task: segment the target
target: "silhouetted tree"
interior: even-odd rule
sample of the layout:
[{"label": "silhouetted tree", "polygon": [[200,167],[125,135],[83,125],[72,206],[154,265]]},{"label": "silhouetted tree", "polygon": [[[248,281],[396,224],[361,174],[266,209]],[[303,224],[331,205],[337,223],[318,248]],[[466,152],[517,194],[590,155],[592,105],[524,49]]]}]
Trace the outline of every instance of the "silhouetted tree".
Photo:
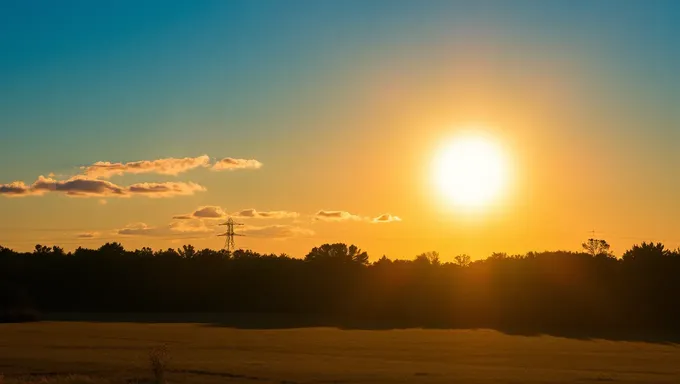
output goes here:
[{"label": "silhouetted tree", "polygon": [[141,258],[149,258],[154,256],[154,252],[151,248],[147,247],[143,247],[143,248],[135,250],[134,253],[137,256]]},{"label": "silhouetted tree", "polygon": [[680,341],[680,308],[677,303],[680,292],[680,252],[667,250],[663,244],[645,243],[633,246],[620,260],[606,256],[595,247],[593,252],[530,252],[525,255],[492,254],[487,259],[472,262],[468,255],[457,255],[452,263],[442,263],[437,252],[429,252],[416,256],[415,260],[390,260],[385,256],[368,265],[368,255],[354,245],[326,244],[313,248],[303,260],[284,255],[262,254],[249,250],[228,251],[195,248],[189,244],[180,248],[154,251],[148,247],[128,252],[118,243],[108,243],[98,249],[77,248],[71,256],[58,247],[38,245],[34,251],[23,253],[0,247],[0,287],[0,317],[7,319],[27,319],[33,308],[51,312],[212,312],[279,314],[291,315],[300,321],[287,325],[324,325],[386,327],[460,327],[493,328],[515,332],[567,334],[592,337],[655,332],[657,337]]},{"label": "silhouetted tree", "polygon": [[42,255],[40,256],[48,255],[50,254],[52,250],[50,247],[38,244],[34,247],[34,252],[32,252],[36,255]]},{"label": "silhouetted tree", "polygon": [[440,259],[439,257],[439,253],[435,251],[431,251],[429,252],[425,252],[416,256],[414,260],[415,263],[431,265],[437,266],[441,265]]},{"label": "silhouetted tree", "polygon": [[640,245],[633,245],[633,247],[625,252],[622,257],[624,261],[651,261],[658,260],[664,257],[671,255],[671,252],[665,248],[665,246],[661,243],[654,243],[652,242],[648,243],[644,242]]},{"label": "silhouetted tree", "polygon": [[103,245],[99,248],[99,251],[102,255],[110,257],[120,257],[124,255],[125,251],[124,247],[120,243],[116,242],[111,242]]},{"label": "silhouetted tree", "polygon": [[471,258],[469,255],[465,254],[461,254],[454,257],[454,264],[455,264],[462,267],[466,267],[470,266],[471,262]]},{"label": "silhouetted tree", "polygon": [[186,259],[191,259],[195,257],[196,255],[196,251],[193,245],[183,245],[181,249],[177,249],[180,256]]},{"label": "silhouetted tree", "polygon": [[373,265],[377,266],[384,265],[388,265],[392,263],[392,260],[391,260],[384,255],[382,257],[373,263]]},{"label": "silhouetted tree", "polygon": [[586,242],[582,243],[582,247],[586,253],[594,257],[609,257],[614,256],[610,252],[610,246],[605,240],[590,238]]},{"label": "silhouetted tree", "polygon": [[348,246],[343,243],[337,243],[333,244],[324,244],[319,247],[315,247],[305,256],[305,261],[312,262],[328,262],[351,263],[362,265],[367,265],[369,257],[367,253],[359,249],[357,246],[353,245]]}]

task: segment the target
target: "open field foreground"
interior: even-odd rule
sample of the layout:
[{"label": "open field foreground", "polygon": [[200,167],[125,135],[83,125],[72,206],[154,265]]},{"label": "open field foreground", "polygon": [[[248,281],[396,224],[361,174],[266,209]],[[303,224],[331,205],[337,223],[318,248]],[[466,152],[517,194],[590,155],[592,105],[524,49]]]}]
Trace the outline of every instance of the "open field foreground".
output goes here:
[{"label": "open field foreground", "polygon": [[18,382],[69,383],[150,382],[153,376],[149,364],[149,350],[163,344],[167,346],[169,357],[167,377],[169,383],[207,383],[230,382],[257,383],[395,383],[399,382],[442,383],[680,383],[680,348],[674,345],[635,342],[593,341],[547,337],[511,336],[488,330],[401,330],[379,331],[343,330],[328,328],[311,328],[276,330],[237,329],[200,324],[87,323],[83,322],[43,322],[22,324],[0,324],[0,370],[5,384]]}]

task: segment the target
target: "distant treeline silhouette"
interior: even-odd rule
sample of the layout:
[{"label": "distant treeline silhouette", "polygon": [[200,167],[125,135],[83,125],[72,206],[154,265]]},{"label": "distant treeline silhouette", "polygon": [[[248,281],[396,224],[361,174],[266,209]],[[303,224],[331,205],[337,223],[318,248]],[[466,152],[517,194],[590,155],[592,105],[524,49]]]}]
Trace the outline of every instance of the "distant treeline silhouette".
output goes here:
[{"label": "distant treeline silhouette", "polygon": [[261,254],[247,250],[226,251],[198,250],[191,246],[155,251],[149,248],[127,251],[118,243],[108,243],[97,249],[80,248],[68,254],[58,247],[36,246],[33,252],[21,253],[0,246],[0,317],[6,321],[30,318],[33,310],[45,313],[84,312],[154,312],[163,313],[192,312],[247,313],[272,317],[290,315],[306,325],[331,325],[364,328],[427,327],[458,328],[490,328],[519,333],[548,333],[589,337],[656,337],[674,341],[680,334],[680,252],[666,249],[662,244],[644,243],[634,246],[618,259],[611,254],[605,241],[591,239],[584,245],[584,252],[557,251],[511,255],[496,252],[484,260],[472,261],[465,255],[456,256],[453,262],[442,262],[437,252],[422,253],[411,260],[391,260],[384,256],[371,264],[367,254],[352,244],[326,244],[313,248],[303,260],[285,255]]}]

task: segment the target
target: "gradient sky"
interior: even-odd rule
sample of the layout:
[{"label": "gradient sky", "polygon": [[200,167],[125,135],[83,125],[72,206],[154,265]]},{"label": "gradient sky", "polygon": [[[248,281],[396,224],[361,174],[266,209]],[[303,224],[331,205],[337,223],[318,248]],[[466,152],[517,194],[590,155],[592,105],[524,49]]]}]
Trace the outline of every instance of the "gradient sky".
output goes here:
[{"label": "gradient sky", "polygon": [[[212,218],[175,219],[209,205],[229,215],[248,209],[271,213],[269,218],[239,217],[247,237],[237,239],[240,246],[262,252],[283,252],[302,257],[311,247],[326,242],[355,243],[375,257],[409,258],[422,251],[438,250],[446,261],[463,252],[480,259],[495,250],[511,253],[560,249],[575,250],[592,232],[610,242],[617,255],[640,241],[662,241],[672,248],[680,246],[680,75],[680,1],[300,1],[156,1],[1,1],[0,14],[0,244],[23,251],[37,243],[94,247],[115,239],[128,247],[177,247],[185,243],[214,248],[223,246]],[[474,125],[498,140],[510,158],[514,171],[511,186],[495,204],[474,215],[456,210],[440,198],[431,181],[432,158],[441,142]],[[82,174],[95,162],[123,163],[209,155],[208,163],[176,175],[128,172],[108,178]],[[119,188],[123,197],[96,191],[85,196],[67,195],[68,179]],[[219,171],[209,168],[223,158],[256,160],[263,166]],[[21,197],[7,192],[14,181],[24,181]],[[399,217],[402,221],[372,222],[385,213]],[[49,179],[44,190],[33,184],[42,175]],[[177,190],[153,199],[170,184]],[[186,188],[197,183],[205,190]]]}]

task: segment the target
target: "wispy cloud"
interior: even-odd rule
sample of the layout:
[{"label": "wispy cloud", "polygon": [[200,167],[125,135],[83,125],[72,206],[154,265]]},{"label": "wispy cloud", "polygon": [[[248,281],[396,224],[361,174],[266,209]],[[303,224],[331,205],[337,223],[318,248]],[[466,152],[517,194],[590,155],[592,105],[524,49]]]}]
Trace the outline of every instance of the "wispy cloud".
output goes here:
[{"label": "wispy cloud", "polygon": [[93,178],[100,178],[107,179],[113,176],[118,176],[126,174],[135,174],[152,173],[164,175],[176,175],[201,167],[209,167],[214,170],[218,171],[225,170],[250,169],[257,169],[261,168],[263,164],[257,160],[253,159],[244,159],[227,157],[217,161],[212,164],[209,155],[202,155],[196,157],[174,158],[164,158],[152,160],[144,160],[128,162],[120,162],[98,161],[91,165],[80,167],[84,175]]},{"label": "wispy cloud", "polygon": [[18,197],[27,196],[33,194],[38,194],[42,192],[32,190],[30,186],[21,181],[16,181],[8,184],[0,184],[0,195],[11,197]]},{"label": "wispy cloud", "polygon": [[217,219],[226,217],[227,215],[221,207],[217,206],[201,206],[191,213],[173,216],[173,219],[185,220],[194,219]]},{"label": "wispy cloud", "polygon": [[202,206],[191,213],[174,216],[173,218],[182,220],[198,218],[213,219],[218,219],[225,218],[229,216],[245,219],[278,219],[295,218],[300,215],[296,212],[286,211],[282,210],[274,211],[259,211],[255,209],[246,209],[229,214],[222,208],[218,206]]},{"label": "wispy cloud", "polygon": [[127,189],[130,194],[144,195],[150,197],[168,197],[186,195],[192,195],[196,192],[205,191],[206,188],[198,184],[191,182],[162,182],[160,183],[141,183],[130,185]]},{"label": "wispy cloud", "polygon": [[97,238],[101,235],[100,232],[83,232],[85,233],[80,233],[76,235],[77,238],[84,239],[90,239]]},{"label": "wispy cloud", "polygon": [[66,180],[57,180],[40,175],[32,185],[28,186],[19,180],[9,184],[0,184],[0,195],[9,196],[21,196],[40,195],[52,192],[59,192],[71,197],[118,197],[145,196],[155,198],[191,195],[197,192],[206,190],[203,186],[190,182],[139,183],[128,186],[120,186],[109,181],[78,175]]},{"label": "wispy cloud", "polygon": [[309,237],[314,236],[315,232],[313,230],[291,225],[272,225],[268,226],[245,226],[239,233],[249,237],[268,238],[283,239],[297,237]]},{"label": "wispy cloud", "polygon": [[246,209],[238,212],[232,213],[232,216],[242,218],[247,218],[270,219],[274,219],[295,218],[299,216],[298,212],[284,211],[258,211],[254,209]]},{"label": "wispy cloud", "polygon": [[122,163],[120,162],[114,163],[106,161],[99,161],[89,166],[81,167],[84,175],[94,178],[109,178],[116,175],[131,174],[154,173],[165,175],[176,175],[200,167],[208,167],[210,164],[210,158],[206,155],[196,157],[174,158],[165,158],[153,160],[145,160]]},{"label": "wispy cloud", "polygon": [[226,170],[249,169],[258,169],[262,167],[262,163],[254,159],[241,159],[231,158],[227,157],[229,158],[224,158],[216,162],[212,167],[213,170],[218,171]]},{"label": "wispy cloud", "polygon": [[167,225],[158,227],[150,226],[145,223],[138,223],[130,224],[123,228],[116,230],[115,233],[119,235],[132,236],[162,237],[173,238],[204,238],[212,235],[214,229],[207,226],[200,220],[185,222],[173,222]]},{"label": "wispy cloud", "polygon": [[382,223],[397,222],[401,221],[401,218],[397,216],[392,215],[388,213],[386,213],[372,219],[373,224],[374,223]]},{"label": "wispy cloud", "polygon": [[320,221],[334,222],[347,221],[356,221],[378,223],[382,223],[397,222],[402,221],[400,217],[386,213],[373,218],[365,216],[356,215],[346,211],[334,210],[333,211],[327,210],[320,210],[314,215],[314,219]]},{"label": "wispy cloud", "polygon": [[218,206],[205,206],[200,208],[193,212],[192,216],[199,218],[222,218],[226,216],[226,213]]},{"label": "wispy cloud", "polygon": [[346,211],[324,210],[319,210],[315,215],[315,220],[328,221],[361,221],[365,219],[360,216],[352,214]]},{"label": "wispy cloud", "polygon": [[42,192],[62,192],[69,196],[80,197],[86,197],[95,196],[99,197],[106,196],[125,196],[127,192],[125,188],[104,180],[93,179],[83,176],[76,176],[69,179],[60,181],[42,176],[39,176],[37,181],[30,186],[32,190]]}]

